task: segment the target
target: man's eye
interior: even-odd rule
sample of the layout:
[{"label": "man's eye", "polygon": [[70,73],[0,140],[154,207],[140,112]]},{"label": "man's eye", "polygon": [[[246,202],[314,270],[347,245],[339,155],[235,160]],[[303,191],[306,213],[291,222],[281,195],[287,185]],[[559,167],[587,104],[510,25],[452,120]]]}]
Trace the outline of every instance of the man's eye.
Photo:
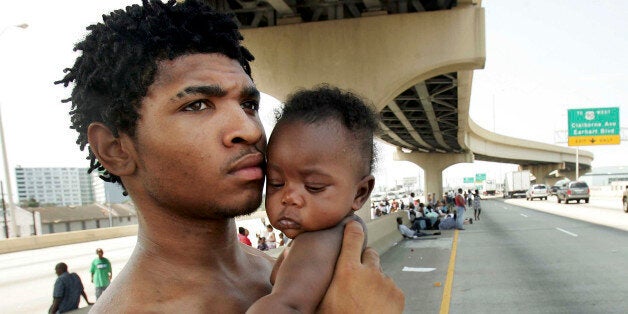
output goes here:
[{"label": "man's eye", "polygon": [[203,100],[197,100],[199,101],[195,101],[189,104],[183,108],[183,111],[199,111],[204,110],[209,108],[208,104],[207,106],[207,101]]},{"label": "man's eye", "polygon": [[244,109],[250,109],[248,110],[258,111],[259,109],[259,102],[255,100],[250,100],[242,103],[241,106]]}]

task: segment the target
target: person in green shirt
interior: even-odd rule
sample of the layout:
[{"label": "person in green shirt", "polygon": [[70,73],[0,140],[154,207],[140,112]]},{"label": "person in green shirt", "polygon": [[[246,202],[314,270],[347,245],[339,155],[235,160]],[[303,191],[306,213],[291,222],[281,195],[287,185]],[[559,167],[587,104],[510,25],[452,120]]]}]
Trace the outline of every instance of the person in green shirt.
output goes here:
[{"label": "person in green shirt", "polygon": [[90,270],[91,274],[91,280],[95,287],[95,292],[97,301],[100,296],[106,289],[109,285],[112,277],[112,271],[111,264],[108,259],[103,257],[104,252],[101,248],[97,248],[96,253],[99,257],[92,261]]}]

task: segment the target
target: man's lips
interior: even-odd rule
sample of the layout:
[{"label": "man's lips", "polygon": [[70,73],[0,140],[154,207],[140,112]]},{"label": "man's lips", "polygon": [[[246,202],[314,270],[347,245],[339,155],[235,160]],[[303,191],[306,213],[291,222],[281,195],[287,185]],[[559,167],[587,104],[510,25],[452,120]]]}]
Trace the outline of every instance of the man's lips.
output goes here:
[{"label": "man's lips", "polygon": [[244,156],[238,160],[231,168],[229,174],[248,180],[258,180],[263,178],[263,172],[262,167],[264,160],[262,153],[253,153]]}]

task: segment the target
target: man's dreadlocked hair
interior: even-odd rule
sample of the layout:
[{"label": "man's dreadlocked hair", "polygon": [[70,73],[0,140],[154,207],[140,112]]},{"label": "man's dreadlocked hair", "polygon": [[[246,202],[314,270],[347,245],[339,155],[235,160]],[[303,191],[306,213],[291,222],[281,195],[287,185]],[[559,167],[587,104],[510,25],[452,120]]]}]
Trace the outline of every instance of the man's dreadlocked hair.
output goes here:
[{"label": "man's dreadlocked hair", "polygon": [[[62,84],[66,87],[71,83],[75,83],[70,97],[61,102],[72,102],[70,114],[72,126],[79,134],[76,142],[83,151],[87,143],[87,129],[92,122],[100,122],[106,125],[117,138],[121,132],[134,136],[142,98],[146,95],[148,87],[154,82],[158,62],[192,53],[219,53],[239,62],[247,74],[251,76],[250,62],[254,59],[252,54],[239,43],[243,38],[231,16],[216,11],[199,0],[189,0],[181,3],[171,0],[165,3],[155,0],[143,0],[141,5],[132,5],[103,16],[103,22],[86,27],[89,32],[85,39],[75,45],[74,51],[81,51],[82,55],[77,58],[73,67],[65,69],[66,76],[54,84]],[[92,151],[88,146],[89,171],[98,170],[105,181],[122,183],[119,177],[108,172],[95,157]]]},{"label": "man's dreadlocked hair", "polygon": [[323,123],[330,120],[336,120],[351,132],[359,154],[362,165],[371,174],[377,157],[374,142],[374,136],[379,129],[379,118],[374,109],[358,95],[326,84],[322,84],[310,90],[301,90],[289,96],[281,110],[274,114],[277,121],[277,126],[284,123],[301,122],[309,124]]}]

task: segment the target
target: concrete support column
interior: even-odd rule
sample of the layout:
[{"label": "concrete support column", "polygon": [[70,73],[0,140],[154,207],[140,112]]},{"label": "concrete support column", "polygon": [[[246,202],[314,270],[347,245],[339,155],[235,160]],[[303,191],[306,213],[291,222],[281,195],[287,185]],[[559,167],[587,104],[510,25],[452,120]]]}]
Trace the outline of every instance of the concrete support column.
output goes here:
[{"label": "concrete support column", "polygon": [[569,179],[573,181],[577,180],[575,170],[572,171],[568,170],[560,170],[559,172],[559,176],[557,181],[562,179],[565,178]]},{"label": "concrete support column", "polygon": [[540,184],[552,185],[554,183],[559,180],[554,176],[549,175],[556,170],[560,169],[561,165],[559,164],[543,164],[541,165],[528,165],[520,167],[523,170],[530,170],[531,174],[536,177],[535,183]]},{"label": "concrete support column", "polygon": [[442,174],[443,170],[452,165],[459,163],[469,163],[473,162],[474,158],[472,153],[455,154],[451,153],[426,153],[416,152],[404,153],[401,149],[397,149],[393,156],[393,160],[406,161],[414,163],[421,167],[425,173],[423,185],[426,193],[435,193],[439,198],[443,193],[443,185]]}]

